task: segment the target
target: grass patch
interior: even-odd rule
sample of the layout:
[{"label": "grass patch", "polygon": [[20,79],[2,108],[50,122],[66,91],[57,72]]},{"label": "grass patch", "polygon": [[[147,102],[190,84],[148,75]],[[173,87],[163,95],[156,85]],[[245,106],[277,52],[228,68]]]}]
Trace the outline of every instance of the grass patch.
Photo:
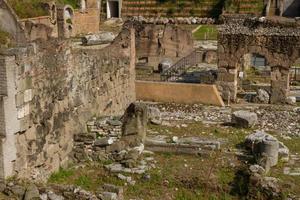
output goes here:
[{"label": "grass patch", "polygon": [[59,171],[52,174],[51,175],[48,181],[48,182],[53,183],[63,183],[70,177],[74,175],[74,170],[70,169],[66,169],[60,168]]},{"label": "grass patch", "polygon": [[90,189],[93,183],[92,184],[92,180],[91,177],[84,175],[82,175],[78,177],[75,181],[75,185],[79,186],[85,189]]},{"label": "grass patch", "polygon": [[[46,9],[45,10],[43,4],[48,2],[51,0],[21,0],[23,1],[17,0],[8,0],[9,3],[12,7],[16,13],[20,18],[30,18],[34,17],[43,16],[49,15],[49,14]],[[79,8],[79,1],[75,0],[56,0],[57,3],[65,4],[69,4],[70,5],[74,8]]]},{"label": "grass patch", "polygon": [[217,36],[218,34],[217,29],[215,25],[202,25],[197,31],[193,33],[193,36],[195,40],[217,40]]}]

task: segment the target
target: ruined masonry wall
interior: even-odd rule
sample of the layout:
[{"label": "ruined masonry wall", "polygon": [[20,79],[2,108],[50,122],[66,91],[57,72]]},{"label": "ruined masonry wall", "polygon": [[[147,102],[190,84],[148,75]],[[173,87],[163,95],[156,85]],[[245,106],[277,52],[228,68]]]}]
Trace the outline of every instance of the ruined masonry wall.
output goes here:
[{"label": "ruined masonry wall", "polygon": [[10,74],[16,77],[9,76],[8,82],[17,89],[8,88],[10,92],[4,101],[5,105],[5,115],[7,126],[13,129],[6,131],[6,138],[3,144],[3,153],[10,156],[9,160],[4,159],[5,168],[4,172],[6,177],[16,175],[37,180],[44,180],[52,172],[67,164],[71,159],[69,155],[73,147],[73,135],[79,133],[86,132],[85,123],[94,116],[113,115],[120,115],[131,102],[135,101],[135,87],[134,83],[135,77],[134,72],[135,60],[133,56],[136,48],[131,48],[130,38],[135,35],[126,28],[116,39],[113,44],[103,49],[92,48],[88,49],[76,48],[67,42],[61,42],[51,41],[36,48],[32,47],[27,52],[20,55],[10,57],[6,68],[11,70]]}]

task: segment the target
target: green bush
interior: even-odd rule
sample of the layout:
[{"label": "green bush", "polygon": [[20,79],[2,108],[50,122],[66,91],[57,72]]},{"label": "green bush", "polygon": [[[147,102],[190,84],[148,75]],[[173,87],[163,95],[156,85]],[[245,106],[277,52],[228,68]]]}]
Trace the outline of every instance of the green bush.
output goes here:
[{"label": "green bush", "polygon": [[8,41],[10,37],[9,33],[8,33],[4,31],[1,31],[0,29],[0,46],[3,45],[7,45]]}]

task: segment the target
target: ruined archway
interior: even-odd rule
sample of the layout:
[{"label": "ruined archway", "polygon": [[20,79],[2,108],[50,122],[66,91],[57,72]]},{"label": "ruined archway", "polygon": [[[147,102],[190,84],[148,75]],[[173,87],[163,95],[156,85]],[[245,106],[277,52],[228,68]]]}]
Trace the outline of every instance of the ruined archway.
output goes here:
[{"label": "ruined archway", "polygon": [[262,89],[268,91],[266,92],[270,92],[271,82],[271,68],[268,64],[266,57],[258,53],[248,53],[241,57],[240,62],[240,66],[238,69],[238,87],[239,91],[243,92],[246,96],[249,96],[248,93],[252,94],[252,93],[257,91],[258,89]]},{"label": "ruined archway", "polygon": [[238,85],[238,73],[241,66],[241,59],[245,54],[252,53],[257,53],[265,57],[271,70],[271,92],[271,103],[285,103],[289,93],[289,71],[291,64],[299,57],[300,47],[300,33],[298,25],[295,19],[280,19],[250,18],[236,18],[233,16],[225,16],[225,23],[219,28],[218,49],[219,63],[218,83],[218,87],[224,99],[230,99],[236,102]]},{"label": "ruined archway", "polygon": [[298,59],[291,65],[290,72],[290,84],[294,86],[299,86],[300,84],[300,58]]}]

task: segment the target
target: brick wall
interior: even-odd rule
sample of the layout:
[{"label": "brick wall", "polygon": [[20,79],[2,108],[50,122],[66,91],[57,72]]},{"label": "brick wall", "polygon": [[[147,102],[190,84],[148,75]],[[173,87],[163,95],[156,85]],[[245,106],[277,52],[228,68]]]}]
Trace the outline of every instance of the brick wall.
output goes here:
[{"label": "brick wall", "polygon": [[[85,123],[94,116],[113,115],[120,115],[131,102],[135,101],[134,48],[130,38],[135,38],[130,30],[125,28],[110,46],[102,49],[94,46],[90,48],[75,46],[68,41],[52,41],[39,45],[36,49],[29,47],[27,53],[17,56],[18,65],[11,64],[11,68],[15,70],[15,108],[17,112],[14,117],[19,128],[14,134],[16,153],[16,158],[13,167],[13,172],[20,177],[43,180],[52,172],[69,163],[71,159],[69,155],[73,147],[73,136],[86,131]],[[10,177],[15,174],[5,174]]]}]

